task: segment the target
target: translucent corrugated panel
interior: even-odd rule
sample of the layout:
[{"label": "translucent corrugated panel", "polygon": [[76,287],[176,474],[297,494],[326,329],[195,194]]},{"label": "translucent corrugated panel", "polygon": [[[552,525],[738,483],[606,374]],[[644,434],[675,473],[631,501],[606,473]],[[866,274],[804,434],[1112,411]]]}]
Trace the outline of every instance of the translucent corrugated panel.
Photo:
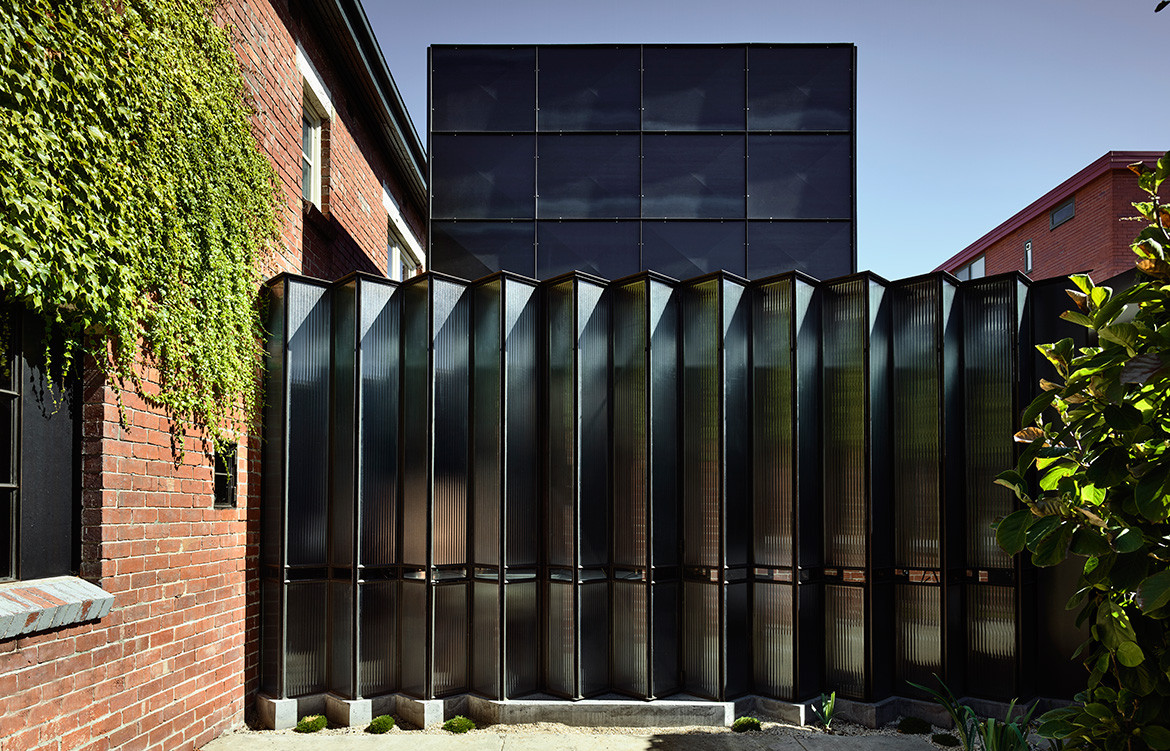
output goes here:
[{"label": "translucent corrugated panel", "polygon": [[471,641],[471,655],[472,672],[471,689],[475,692],[491,698],[502,699],[500,660],[501,650],[501,585],[496,582],[475,581],[471,584],[473,596],[472,624],[474,637]]},{"label": "translucent corrugated panel", "polygon": [[360,385],[359,494],[361,533],[360,564],[370,566],[390,565],[396,561],[396,546],[399,467],[398,460],[399,397],[401,372],[400,338],[401,318],[399,301],[393,286],[363,279],[358,281],[360,318],[358,341],[361,351]]},{"label": "translucent corrugated panel", "polygon": [[320,692],[326,690],[326,669],[328,645],[327,606],[328,591],[326,582],[294,582],[286,585],[285,696],[294,697]]},{"label": "translucent corrugated panel", "polygon": [[282,639],[284,616],[281,597],[284,586],[282,582],[266,578],[261,580],[261,664],[260,685],[263,692],[270,696],[281,698],[285,697],[282,675],[284,660]]},{"label": "translucent corrugated panel", "polygon": [[354,650],[355,610],[353,600],[353,584],[349,581],[329,581],[328,586],[328,599],[327,608],[329,624],[329,631],[326,641],[328,654],[327,665],[328,679],[327,683],[329,691],[347,698],[356,698],[357,688],[354,684],[354,667],[355,659]]},{"label": "translucent corrugated panel", "polygon": [[867,687],[866,664],[865,590],[861,587],[831,585],[825,588],[825,685],[835,687],[840,695],[847,698],[864,699]]},{"label": "translucent corrugated panel", "polygon": [[[473,447],[472,456],[474,479],[474,547],[473,560],[478,565],[500,565],[503,529],[501,522],[503,482],[504,425],[503,421],[502,290],[503,282],[500,277],[473,289],[474,312],[473,377]],[[477,584],[476,604],[480,601]]]},{"label": "translucent corrugated panel", "polygon": [[867,475],[867,436],[868,420],[866,370],[867,326],[866,279],[855,279],[826,286],[822,304],[823,330],[823,389],[824,521],[825,565],[861,568],[866,565],[868,508]]},{"label": "translucent corrugated panel", "polygon": [[724,656],[719,590],[722,585],[688,581],[684,582],[683,667],[685,676],[684,691],[702,697],[721,701],[723,685],[721,666]]},{"label": "translucent corrugated panel", "polygon": [[796,479],[795,403],[793,279],[782,279],[755,289],[752,326],[753,338],[753,522],[752,526],[754,564],[764,566],[794,566],[794,503]]},{"label": "translucent corrugated panel", "polygon": [[397,581],[379,581],[360,584],[359,687],[360,694],[366,697],[389,693],[397,688],[398,679],[397,626],[397,593],[399,585]]},{"label": "translucent corrugated panel", "polygon": [[977,697],[1004,700],[1018,695],[1016,664],[1016,641],[1017,637],[1015,592],[1013,587],[978,584],[968,584],[966,588],[966,605],[968,694]]},{"label": "translucent corrugated panel", "polygon": [[614,288],[613,369],[614,430],[613,439],[614,485],[613,564],[620,566],[648,566],[649,522],[649,388],[648,371],[649,349],[648,335],[649,297],[648,282],[645,278]]},{"label": "translucent corrugated panel", "polygon": [[615,580],[613,584],[612,667],[614,689],[641,698],[650,698],[649,667],[650,663],[649,598],[649,588],[644,582]]},{"label": "translucent corrugated panel", "polygon": [[539,380],[539,297],[535,286],[515,279],[504,279],[503,339],[506,395],[505,400],[506,423],[504,465],[506,471],[505,500],[505,513],[506,564],[510,566],[535,566],[539,561],[540,550],[539,519],[539,460],[542,444],[540,437],[540,389],[533,387]]},{"label": "translucent corrugated panel", "polygon": [[682,413],[683,469],[684,565],[722,566],[722,521],[721,390],[719,367],[719,279],[711,279],[684,289],[682,293]]},{"label": "translucent corrugated panel", "polygon": [[398,637],[397,653],[400,661],[399,675],[400,679],[400,690],[407,695],[417,698],[426,698],[429,669],[427,663],[427,645],[431,636],[428,632],[431,619],[427,604],[427,584],[421,579],[400,582],[399,617],[400,627]]},{"label": "translucent corrugated panel", "polygon": [[433,672],[432,676],[434,696],[443,696],[468,690],[468,640],[469,634],[468,583],[453,584],[443,584],[433,587],[435,600]]},{"label": "translucent corrugated panel", "polygon": [[965,406],[967,566],[982,568],[1010,568],[1012,559],[997,546],[991,525],[994,520],[1012,512],[1015,498],[1009,489],[993,484],[997,474],[1014,465],[1013,433],[1018,420],[1015,396],[1018,378],[1017,365],[1018,338],[1017,279],[1011,277],[968,282],[959,287],[963,308],[964,384]]},{"label": "translucent corrugated panel", "polygon": [[331,449],[329,515],[329,566],[348,567],[355,564],[354,540],[356,529],[357,478],[355,472],[357,465],[358,422],[357,403],[359,390],[355,375],[359,367],[357,339],[358,314],[357,307],[357,280],[341,285],[335,285],[331,292],[333,329],[332,342],[332,360]]},{"label": "translucent corrugated panel", "polygon": [[754,681],[757,692],[767,697],[779,699],[793,699],[795,686],[795,610],[793,598],[793,584],[784,582],[754,581],[753,586],[753,630],[752,637]]},{"label": "translucent corrugated panel", "polygon": [[573,698],[577,697],[577,641],[576,637],[577,625],[573,592],[574,586],[571,582],[553,582],[547,583],[547,633],[545,658],[547,682],[546,687],[550,693]]},{"label": "translucent corrugated panel", "polygon": [[288,336],[287,353],[288,393],[287,473],[286,560],[288,565],[322,565],[326,563],[329,488],[328,481],[329,450],[331,321],[329,292],[326,288],[297,280],[288,280]]},{"label": "translucent corrugated panel", "polygon": [[653,638],[651,645],[651,654],[653,662],[653,681],[652,692],[654,697],[666,697],[681,689],[680,656],[681,633],[680,608],[681,584],[677,581],[655,581],[651,587],[652,624]]},{"label": "translucent corrugated panel", "polygon": [[678,489],[679,436],[678,428],[678,295],[673,286],[656,280],[649,280],[649,371],[650,441],[649,454],[651,465],[649,473],[650,489],[653,566],[677,565],[679,558],[679,528],[680,496]]},{"label": "translucent corrugated panel", "polygon": [[906,690],[903,681],[910,681],[929,686],[933,685],[932,675],[944,675],[942,660],[943,650],[941,587],[936,586],[908,584],[900,584],[895,589],[895,672],[898,682],[895,688],[899,693]]},{"label": "translucent corrugated panel", "polygon": [[580,564],[584,566],[605,566],[609,558],[609,417],[609,300],[603,286],[583,281],[577,283],[578,408],[580,417],[579,456],[579,504]]},{"label": "translucent corrugated panel", "polygon": [[433,452],[433,561],[435,565],[467,563],[468,558],[467,526],[468,522],[467,504],[469,473],[469,423],[470,300],[465,286],[435,278],[432,282],[433,291],[434,401]]},{"label": "translucent corrugated panel", "polygon": [[915,568],[941,568],[941,508],[943,489],[940,472],[943,447],[940,442],[942,421],[941,322],[940,279],[931,277],[914,283],[896,285],[893,296],[892,321],[892,436],[891,451],[893,455],[895,566]]},{"label": "translucent corrugated panel", "polygon": [[430,410],[432,402],[430,368],[430,278],[424,278],[401,287],[400,292],[403,301],[402,350],[403,363],[402,440],[403,470],[402,563],[417,566],[428,566],[427,541],[429,533],[429,449],[431,438]]},{"label": "translucent corrugated panel", "polygon": [[725,279],[722,283],[722,411],[722,417],[725,566],[745,566],[749,563],[752,490],[751,439],[752,433],[750,353],[751,335],[751,300],[744,285]]},{"label": "translucent corrugated panel", "polygon": [[540,613],[538,609],[538,582],[532,580],[505,584],[505,662],[504,685],[507,698],[512,698],[536,691],[539,685],[540,675]]},{"label": "translucent corrugated panel", "polygon": [[580,583],[580,596],[581,692],[583,696],[594,696],[605,692],[611,684],[609,657],[610,633],[609,600],[609,582],[603,579]]},{"label": "translucent corrugated panel", "polygon": [[745,695],[750,692],[753,672],[752,661],[751,614],[749,608],[749,585],[746,580],[725,584],[725,605],[724,640],[726,652],[724,698],[729,699]]},{"label": "translucent corrugated panel", "polygon": [[[285,316],[287,312],[287,278],[267,286],[268,319],[267,324],[268,338],[265,344],[265,364],[264,439],[262,446],[264,477],[262,484],[262,516],[265,521],[261,526],[261,559],[267,565],[281,565],[284,561],[284,547],[283,532],[286,519],[285,494],[287,483],[285,465],[287,442],[286,422],[287,390],[285,358],[287,349]],[[265,672],[265,680],[272,676]]]}]

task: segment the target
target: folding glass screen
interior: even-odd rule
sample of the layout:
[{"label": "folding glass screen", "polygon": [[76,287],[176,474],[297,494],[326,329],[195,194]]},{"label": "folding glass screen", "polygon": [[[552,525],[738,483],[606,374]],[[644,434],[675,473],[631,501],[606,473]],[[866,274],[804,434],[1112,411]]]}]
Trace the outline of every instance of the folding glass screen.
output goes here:
[{"label": "folding glass screen", "polygon": [[649,269],[680,279],[721,270],[756,279],[796,269],[826,279],[854,271],[854,47],[850,45],[751,45],[433,46],[430,50],[430,114],[431,268],[471,279],[504,269],[545,280],[576,269],[612,279]]},{"label": "folding glass screen", "polygon": [[1057,316],[1054,293],[1037,298],[1022,277],[1009,275],[962,282],[940,273],[891,283],[865,273],[819,282],[795,271],[752,282],[721,271],[681,281],[643,271],[612,283],[577,270],[542,282],[501,271],[470,283],[432,272],[400,284],[358,274],[330,284],[284,274],[271,283],[261,548],[261,690],[280,698],[332,693],[348,699],[398,693],[425,699],[469,692],[497,700],[540,693],[575,699],[613,693],[649,700],[682,693],[719,700],[748,695],[802,701],[829,689],[864,702],[913,693],[908,685],[940,674],[955,691],[986,698],[1028,696],[1033,684],[1034,633],[1064,633],[1061,602],[1036,613],[1034,572],[998,552],[989,524],[1016,506],[990,479],[1014,461],[1016,414],[1031,393],[1033,316]]}]

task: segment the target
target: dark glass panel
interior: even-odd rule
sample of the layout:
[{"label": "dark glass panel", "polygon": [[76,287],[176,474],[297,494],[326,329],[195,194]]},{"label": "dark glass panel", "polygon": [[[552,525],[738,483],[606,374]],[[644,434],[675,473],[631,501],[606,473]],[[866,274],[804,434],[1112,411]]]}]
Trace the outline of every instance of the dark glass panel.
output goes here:
[{"label": "dark glass panel", "polygon": [[640,136],[578,135],[550,136],[539,136],[537,167],[538,217],[546,218],[637,218],[640,210]]},{"label": "dark glass panel", "polygon": [[643,222],[642,267],[679,279],[687,279],[720,269],[743,276],[745,269],[744,222]]},{"label": "dark glass panel", "polygon": [[[285,585],[279,581],[265,578],[261,580],[260,587],[261,606],[260,685],[262,690],[270,696],[281,698],[286,696],[282,682],[282,668],[284,664],[283,644],[282,644],[284,616],[282,605],[282,592]],[[0,505],[0,513],[6,507]],[[0,520],[0,525],[6,523]]]},{"label": "dark glass panel", "polygon": [[432,213],[434,218],[483,219],[532,218],[535,214],[535,153],[536,143],[532,136],[508,135],[435,135],[431,144],[431,177]]},{"label": "dark glass panel", "polygon": [[546,660],[547,690],[557,695],[576,697],[576,643],[574,632],[577,626],[573,593],[574,585],[569,582],[548,582],[547,587],[547,607]]},{"label": "dark glass panel", "polygon": [[397,648],[399,659],[400,690],[409,696],[417,698],[426,698],[427,677],[429,670],[426,661],[428,637],[428,625],[431,621],[427,608],[426,583],[420,579],[416,581],[401,581],[400,586],[400,596],[398,616],[400,620],[399,641]]},{"label": "dark glass panel", "polygon": [[651,593],[653,613],[653,638],[651,651],[653,659],[653,694],[657,697],[667,697],[681,688],[679,657],[681,630],[679,615],[681,584],[675,580],[667,582],[655,582],[652,586]]},{"label": "dark glass panel", "polygon": [[12,530],[12,524],[14,513],[13,507],[15,498],[15,490],[0,491],[0,579],[14,578],[16,574],[15,567]]},{"label": "dark glass panel", "polygon": [[366,697],[391,692],[397,687],[398,662],[396,658],[397,628],[396,594],[399,584],[395,581],[362,583],[360,590],[360,618],[359,691]]},{"label": "dark glass panel", "polygon": [[640,231],[639,222],[560,222],[542,221],[537,223],[537,273],[539,278],[548,279],[569,271],[579,270],[607,279],[615,279],[637,272],[640,267],[639,241]]},{"label": "dark glass panel", "polygon": [[582,696],[595,696],[605,691],[610,686],[609,653],[610,623],[609,618],[609,581],[601,580],[580,584],[581,620],[580,627]]},{"label": "dark glass panel", "polygon": [[500,682],[501,628],[500,586],[497,582],[475,581],[471,584],[473,600],[473,619],[474,637],[471,642],[472,658],[472,673],[471,690],[494,699],[502,699]]},{"label": "dark glass panel", "polygon": [[742,218],[745,211],[745,174],[744,137],[737,135],[648,135],[643,137],[643,191],[642,216],[648,218]]},{"label": "dark glass panel", "polygon": [[328,614],[329,628],[325,646],[327,651],[328,675],[327,686],[330,692],[348,699],[356,698],[357,688],[354,684],[354,622],[355,610],[353,600],[353,584],[348,581],[329,581],[328,586],[328,601],[325,605]]},{"label": "dark glass panel", "polygon": [[431,126],[433,130],[529,131],[534,129],[536,82],[536,53],[533,47],[512,48],[471,48],[457,49],[436,47],[431,49]]},{"label": "dark glass panel", "polygon": [[848,275],[854,272],[852,225],[848,222],[761,222],[748,222],[747,276],[756,280],[775,274],[796,270],[822,280]]},{"label": "dark glass panel", "polygon": [[732,48],[673,46],[669,48],[646,47],[643,52],[643,130],[742,130],[745,126],[745,56],[743,48]]},{"label": "dark glass panel", "polygon": [[497,271],[506,270],[531,277],[535,277],[534,228],[533,223],[469,222],[437,222],[432,223],[432,269],[464,279],[473,280]]},{"label": "dark glass panel", "polygon": [[747,210],[749,218],[849,219],[853,212],[852,188],[853,174],[851,159],[852,142],[850,136],[774,135],[753,135],[748,138]]},{"label": "dark glass panel", "polygon": [[754,130],[848,130],[852,128],[854,91],[853,70],[853,47],[787,47],[765,48],[748,48],[748,128]]},{"label": "dark glass panel", "polygon": [[541,131],[560,130],[638,130],[640,123],[641,53],[638,47],[603,48],[541,47],[538,51],[539,76],[538,127]]},{"label": "dark glass panel", "polygon": [[534,580],[521,583],[510,583],[505,586],[506,605],[505,638],[505,662],[504,685],[507,698],[537,691],[540,672],[540,617],[538,609],[538,584]]},{"label": "dark glass panel", "polygon": [[434,625],[434,650],[432,676],[435,696],[441,696],[466,690],[468,670],[468,583],[458,584],[445,584],[434,587],[435,606]]},{"label": "dark glass panel", "polygon": [[748,583],[743,581],[724,585],[726,614],[725,627],[726,658],[724,699],[731,699],[742,696],[751,690],[753,667],[751,663],[751,619],[748,603]]},{"label": "dark glass panel", "polygon": [[326,656],[329,643],[327,636],[327,584],[323,582],[299,582],[286,585],[287,608],[285,657],[285,690],[287,696],[294,697],[323,691],[326,687]]}]

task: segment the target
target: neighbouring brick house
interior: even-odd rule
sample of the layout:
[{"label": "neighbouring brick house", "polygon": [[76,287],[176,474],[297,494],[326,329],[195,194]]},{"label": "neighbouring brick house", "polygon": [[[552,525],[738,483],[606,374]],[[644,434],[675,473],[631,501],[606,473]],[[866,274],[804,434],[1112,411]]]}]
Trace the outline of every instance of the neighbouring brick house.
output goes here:
[{"label": "neighbouring brick house", "polygon": [[[124,396],[126,426],[122,427],[114,393],[88,377],[65,397],[64,408],[47,418],[35,395],[40,376],[34,364],[15,354],[0,386],[0,427],[7,427],[8,475],[0,485],[11,512],[0,524],[9,564],[0,577],[0,749],[79,748],[192,749],[241,722],[259,678],[259,436],[242,437],[236,456],[216,462],[198,441],[188,441],[182,464],[175,466],[165,416],[134,395]],[[357,0],[225,0],[217,6],[218,22],[229,24],[255,110],[254,126],[261,146],[276,169],[283,194],[282,237],[265,275],[291,271],[332,280],[355,270],[398,279],[416,272],[425,260],[425,153]]]},{"label": "neighbouring brick house", "polygon": [[1136,175],[1126,166],[1139,161],[1152,164],[1162,155],[1157,152],[1135,151],[1109,151],[969,246],[937,267],[965,279],[1018,270],[1037,280],[1087,271],[1098,282],[1133,269],[1134,257],[1129,245],[1143,224],[1125,220],[1138,214],[1131,203],[1145,199]]}]

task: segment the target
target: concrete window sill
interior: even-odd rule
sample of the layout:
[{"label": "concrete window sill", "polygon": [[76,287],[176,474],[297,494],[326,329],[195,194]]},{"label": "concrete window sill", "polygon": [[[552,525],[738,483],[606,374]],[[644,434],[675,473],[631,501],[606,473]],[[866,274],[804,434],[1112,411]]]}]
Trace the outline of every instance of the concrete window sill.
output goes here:
[{"label": "concrete window sill", "polygon": [[34,580],[0,583],[0,641],[102,618],[109,613],[114,603],[114,597],[95,585],[76,577],[63,576]]}]

